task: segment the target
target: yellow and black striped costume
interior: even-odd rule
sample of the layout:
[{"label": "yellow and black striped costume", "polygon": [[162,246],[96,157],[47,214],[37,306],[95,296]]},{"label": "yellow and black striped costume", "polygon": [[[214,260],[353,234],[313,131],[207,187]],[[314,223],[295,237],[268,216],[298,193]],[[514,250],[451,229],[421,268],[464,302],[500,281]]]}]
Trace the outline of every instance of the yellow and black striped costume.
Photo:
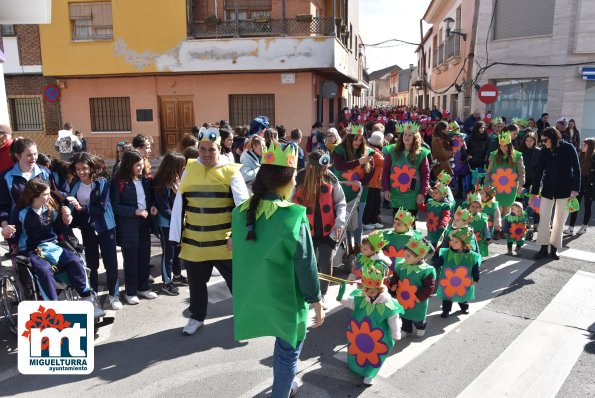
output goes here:
[{"label": "yellow and black striped costume", "polygon": [[187,261],[196,262],[215,260],[226,260],[231,259],[232,253],[225,247],[231,230],[232,211],[235,207],[230,184],[240,165],[230,164],[208,168],[194,159],[190,159],[185,170],[185,175],[180,184],[179,191],[183,198],[185,218],[183,224],[180,258]]}]

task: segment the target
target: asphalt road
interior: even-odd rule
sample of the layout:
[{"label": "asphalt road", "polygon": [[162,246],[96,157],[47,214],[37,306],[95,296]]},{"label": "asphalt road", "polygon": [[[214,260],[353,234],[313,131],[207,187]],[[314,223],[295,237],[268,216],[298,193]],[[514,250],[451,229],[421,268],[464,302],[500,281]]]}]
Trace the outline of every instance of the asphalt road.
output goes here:
[{"label": "asphalt road", "polygon": [[[561,261],[535,261],[531,258],[538,248],[530,242],[518,258],[506,256],[504,241],[490,246],[492,256],[482,264],[476,300],[471,306],[469,316],[455,312],[447,319],[440,318],[440,300],[431,297],[428,330],[424,338],[409,337],[398,342],[373,386],[366,389],[361,383],[361,378],[349,371],[344,361],[346,340],[345,329],[350,312],[333,303],[322,328],[310,330],[302,353],[298,381],[300,385],[299,397],[536,397],[595,397],[595,247],[593,230],[584,235],[566,239]],[[221,277],[213,277],[209,288],[210,302],[207,323],[195,336],[183,336],[181,331],[186,322],[182,312],[187,306],[188,288],[182,288],[179,297],[161,295],[155,300],[143,300],[139,306],[124,305],[112,326],[101,329],[95,348],[95,370],[90,376],[21,376],[16,369],[16,339],[0,319],[0,392],[1,396],[88,397],[153,397],[171,395],[178,397],[263,397],[271,395],[273,338],[263,338],[242,342],[233,340],[232,299]],[[154,241],[152,263],[159,264],[160,248]],[[155,291],[161,287],[158,266],[153,273],[156,278]],[[106,292],[101,292],[104,304]]]}]

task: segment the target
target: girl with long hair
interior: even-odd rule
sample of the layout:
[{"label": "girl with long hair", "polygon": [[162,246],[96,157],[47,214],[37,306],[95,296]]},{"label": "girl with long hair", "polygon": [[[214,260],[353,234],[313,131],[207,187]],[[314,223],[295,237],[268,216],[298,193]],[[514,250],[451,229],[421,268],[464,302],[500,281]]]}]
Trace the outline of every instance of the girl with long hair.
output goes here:
[{"label": "girl with long hair", "polygon": [[18,202],[18,209],[12,213],[10,225],[2,231],[2,235],[16,245],[18,253],[25,255],[29,258],[35,279],[44,300],[58,300],[54,278],[54,268],[65,271],[68,275],[73,287],[83,300],[91,302],[94,306],[94,317],[101,317],[105,315],[104,311],[100,308],[88,283],[85,269],[79,257],[71,251],[65,249],[58,245],[58,236],[64,233],[73,219],[68,207],[59,207],[51,197],[50,186],[48,182],[36,178],[27,182]]},{"label": "girl with long hair", "polygon": [[109,198],[110,185],[108,179],[109,175],[105,164],[102,159],[86,152],[78,152],[73,155],[70,167],[71,173],[77,177],[67,200],[74,211],[75,225],[80,229],[85,249],[86,264],[91,269],[90,280],[91,286],[96,292],[98,288],[99,254],[101,250],[101,256],[106,272],[110,306],[115,310],[121,309],[122,305],[119,298],[118,268],[115,231],[116,224],[113,210]]},{"label": "girl with long hair", "polygon": [[234,134],[230,130],[226,129],[220,129],[221,143],[221,155],[229,160],[230,163],[236,163],[233,151]]},{"label": "girl with long hair", "polygon": [[155,205],[158,210],[158,214],[156,215],[162,251],[162,258],[161,267],[163,283],[162,291],[167,294],[172,295],[178,295],[179,291],[175,284],[184,285],[188,285],[188,281],[181,273],[181,267],[179,257],[179,245],[175,242],[169,241],[169,235],[171,216],[175,198],[186,163],[185,157],[178,153],[167,152],[164,157],[154,177],[153,184],[153,192],[155,200]]},{"label": "girl with long hair", "polygon": [[510,207],[522,190],[525,182],[525,168],[522,153],[514,150],[512,143],[512,137],[510,131],[504,131],[499,134],[499,144],[498,149],[490,154],[488,167],[485,178],[485,185],[492,185],[496,190],[496,196],[502,217],[506,216],[510,211]]},{"label": "girl with long hair", "polygon": [[423,204],[429,187],[430,175],[430,168],[428,158],[430,151],[424,146],[416,124],[405,123],[399,127],[400,132],[396,144],[388,146],[385,150],[387,155],[384,160],[384,166],[382,180],[382,184],[386,201],[390,201],[394,216],[398,209],[402,208],[409,211],[412,215],[417,216],[418,206]]},{"label": "girl with long hair", "polygon": [[250,190],[253,182],[260,168],[263,150],[266,146],[265,141],[262,137],[255,135],[246,142],[245,149],[240,158],[241,165],[240,172],[249,190]]},{"label": "girl with long hair", "polygon": [[305,208],[287,201],[294,187],[297,163],[297,147],[291,143],[284,146],[276,144],[273,151],[264,150],[263,163],[254,181],[252,197],[233,210],[232,222],[233,250],[233,295],[235,340],[243,340],[264,336],[276,336],[273,363],[274,379],[272,389],[272,397],[294,396],[298,385],[293,381],[297,368],[297,361],[305,339],[308,320],[308,303],[312,303],[316,313],[314,327],[320,326],[324,320],[316,262],[308,220]]},{"label": "girl with long hair", "polygon": [[37,146],[34,141],[22,138],[14,141],[11,145],[11,154],[14,158],[15,162],[14,166],[0,174],[0,220],[2,228],[6,226],[19,199],[28,181],[35,179],[43,180],[49,183],[50,179],[50,173],[48,169],[42,166],[36,164],[38,155]]},{"label": "girl with long hair", "polygon": [[[595,184],[595,158],[594,154],[595,150],[595,138],[588,138],[583,141],[579,155],[579,162],[581,170],[581,189],[577,198],[584,210],[582,227],[576,232],[579,234],[586,234],[591,217],[591,211],[593,196],[593,188]],[[573,235],[574,227],[578,216],[578,212],[573,212],[570,216],[569,228],[563,232],[566,234]]]},{"label": "girl with long hair", "polygon": [[[296,179],[296,185],[293,196],[292,201],[305,207],[313,239],[314,249],[317,253],[318,271],[328,275],[332,275],[332,269],[333,251],[336,246],[336,241],[340,236],[345,226],[346,216],[346,207],[345,196],[337,178],[328,168],[330,163],[330,156],[319,150],[317,150],[309,154],[309,162],[305,169],[298,172]],[[325,305],[325,296],[329,286],[328,282],[320,281],[323,305]]]},{"label": "girl with long hair", "polygon": [[111,183],[110,188],[110,199],[116,216],[117,244],[121,247],[124,262],[125,280],[125,299],[129,305],[135,305],[140,303],[138,296],[148,299],[154,299],[158,296],[149,289],[149,280],[150,268],[149,264],[151,243],[150,236],[150,223],[148,210],[151,206],[151,184],[148,178],[144,176],[145,159],[138,151],[132,150],[124,153],[120,168]]},{"label": "girl with long hair", "polygon": [[434,176],[438,176],[444,169],[448,174],[453,175],[454,171],[451,165],[451,160],[454,156],[453,144],[453,140],[448,134],[449,129],[448,124],[444,121],[440,121],[435,124],[432,136],[431,153],[435,163],[431,170]]},{"label": "girl with long hair", "polygon": [[363,230],[363,215],[367,198],[368,189],[368,185],[374,174],[374,150],[367,147],[366,140],[363,134],[363,126],[353,125],[341,144],[336,147],[332,154],[333,172],[340,181],[350,181],[355,183],[344,187],[344,191],[347,203],[352,202],[357,197],[359,189],[362,189],[358,211],[358,225],[354,232],[355,247],[355,251],[359,253]]}]

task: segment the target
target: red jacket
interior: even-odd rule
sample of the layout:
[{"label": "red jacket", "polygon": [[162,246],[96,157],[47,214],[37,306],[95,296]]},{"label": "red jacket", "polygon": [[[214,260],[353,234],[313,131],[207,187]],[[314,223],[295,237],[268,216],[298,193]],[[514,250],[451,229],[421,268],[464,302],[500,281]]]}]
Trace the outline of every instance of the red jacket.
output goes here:
[{"label": "red jacket", "polygon": [[6,140],[2,146],[0,148],[0,172],[2,172],[10,168],[14,165],[14,163],[10,155],[10,147],[13,141],[11,140]]}]

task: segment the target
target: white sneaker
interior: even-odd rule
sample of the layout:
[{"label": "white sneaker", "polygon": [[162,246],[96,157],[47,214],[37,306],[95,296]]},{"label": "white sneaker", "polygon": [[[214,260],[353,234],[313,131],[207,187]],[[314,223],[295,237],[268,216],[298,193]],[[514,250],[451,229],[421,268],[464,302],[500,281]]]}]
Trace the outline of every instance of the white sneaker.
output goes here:
[{"label": "white sneaker", "polygon": [[364,230],[372,230],[376,228],[375,224],[364,224],[363,227]]},{"label": "white sneaker", "polygon": [[112,309],[115,310],[119,310],[122,308],[122,304],[118,296],[109,296],[109,301]]},{"label": "white sneaker", "polygon": [[150,290],[146,290],[148,291],[139,291],[138,290],[137,295],[146,299],[155,299],[159,296],[156,293]]},{"label": "white sneaker", "polygon": [[586,225],[582,225],[580,229],[577,232],[577,234],[581,234],[581,235],[586,233],[587,232],[588,226]]},{"label": "white sneaker", "polygon": [[202,327],[205,323],[191,318],[183,329],[183,334],[186,335],[192,335],[196,333],[198,329]]},{"label": "white sneaker", "polygon": [[326,299],[326,295],[323,295],[321,301],[321,305],[324,311],[327,311],[328,309],[328,304]]},{"label": "white sneaker", "polygon": [[298,385],[296,381],[293,381],[292,384],[290,391],[289,397],[292,398],[296,396],[297,395]]},{"label": "white sneaker", "polygon": [[378,223],[374,225],[376,229],[380,229],[384,228],[384,224]]},{"label": "white sneaker", "polygon": [[213,267],[211,274],[211,276],[221,276],[221,275],[217,268]]},{"label": "white sneaker", "polygon": [[416,330],[416,336],[419,337],[423,337],[425,334],[425,330]]},{"label": "white sneaker", "polygon": [[135,296],[131,296],[125,295],[124,297],[126,301],[129,305],[136,305],[140,303],[138,296],[134,295]]},{"label": "white sneaker", "polygon": [[568,235],[573,235],[573,227],[571,227],[567,228],[567,229],[563,231],[563,234]]},{"label": "white sneaker", "polygon": [[370,377],[364,377],[363,382],[363,384],[370,386],[374,384],[374,378]]}]

